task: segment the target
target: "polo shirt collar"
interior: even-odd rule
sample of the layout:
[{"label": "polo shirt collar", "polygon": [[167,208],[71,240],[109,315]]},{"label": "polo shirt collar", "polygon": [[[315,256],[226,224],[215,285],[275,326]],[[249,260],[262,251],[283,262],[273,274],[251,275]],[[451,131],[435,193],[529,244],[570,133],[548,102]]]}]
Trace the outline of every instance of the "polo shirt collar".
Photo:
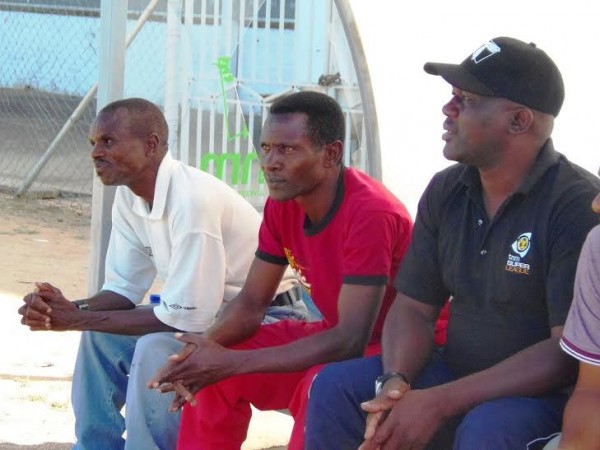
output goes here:
[{"label": "polo shirt collar", "polygon": [[561,155],[555,150],[551,139],[548,139],[538,154],[537,158],[531,170],[521,185],[516,192],[524,194],[528,194],[549,169],[557,164]]},{"label": "polo shirt collar", "polygon": [[153,206],[151,211],[149,211],[149,207],[147,202],[143,198],[136,196],[134,201],[132,210],[137,215],[151,219],[160,219],[164,216],[166,205],[169,185],[172,173],[177,164],[168,151],[163,158],[158,170],[155,186]]},{"label": "polo shirt collar", "polygon": [[[515,193],[519,193],[525,195],[529,193],[536,184],[550,168],[558,164],[560,154],[554,148],[552,140],[548,139],[544,144],[541,149],[532,168]],[[466,166],[464,170],[461,174],[458,181],[467,187],[475,187],[479,188],[481,184],[479,173],[475,167],[471,166]]]}]

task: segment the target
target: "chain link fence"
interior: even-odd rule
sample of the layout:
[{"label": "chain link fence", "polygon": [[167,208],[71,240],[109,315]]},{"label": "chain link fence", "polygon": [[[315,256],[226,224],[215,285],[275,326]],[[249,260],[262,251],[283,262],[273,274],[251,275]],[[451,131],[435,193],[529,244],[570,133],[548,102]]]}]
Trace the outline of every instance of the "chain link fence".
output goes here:
[{"label": "chain link fence", "polygon": [[[3,138],[0,142],[0,185],[15,193],[64,126],[85,93],[95,82],[97,75],[99,20],[91,12],[85,1],[71,1],[72,8],[58,10],[54,7],[26,5],[22,2],[0,2],[0,132]],[[86,135],[89,124],[95,113],[95,102],[91,102],[82,113],[81,118],[63,135],[54,152],[32,186],[33,191],[43,192],[47,195],[69,194],[91,194],[92,172],[87,151]]]},{"label": "chain link fence", "polygon": [[[124,97],[143,97],[163,107],[171,129],[170,148],[176,158],[214,174],[233,186],[260,210],[266,193],[255,150],[267,108],[274,99],[288,92],[305,89],[322,90],[340,101],[347,118],[346,163],[369,172],[369,154],[364,142],[365,126],[357,78],[339,17],[332,0],[128,0],[128,38],[125,64]],[[92,189],[93,171],[86,134],[96,112],[95,89],[97,85],[100,24],[100,0],[0,0],[0,134],[0,189],[19,195],[34,192],[49,196],[90,196]]]},{"label": "chain link fence", "polygon": [[[40,196],[90,196],[92,191],[93,170],[89,155],[88,130],[96,112],[95,89],[97,85],[100,20],[99,14],[100,0],[51,0],[41,1],[21,0],[17,1],[0,1],[0,133],[3,137],[0,141],[0,188],[7,192]],[[133,40],[127,55],[127,66],[145,70],[152,64],[152,48],[143,48]],[[160,97],[165,75],[155,74],[146,78],[144,86],[135,85],[130,90],[144,96]],[[146,40],[165,39],[156,33],[156,24],[165,21],[166,0],[151,17],[149,25],[140,33],[155,33]],[[129,18],[132,26],[142,13],[147,4],[146,0],[132,1],[129,6]]]}]

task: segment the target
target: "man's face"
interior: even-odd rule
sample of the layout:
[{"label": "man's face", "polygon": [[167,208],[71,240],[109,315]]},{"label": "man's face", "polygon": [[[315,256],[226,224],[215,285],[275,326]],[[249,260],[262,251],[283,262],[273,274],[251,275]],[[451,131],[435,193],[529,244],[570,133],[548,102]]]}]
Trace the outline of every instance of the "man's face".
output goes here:
[{"label": "man's face", "polygon": [[90,129],[89,140],[93,148],[91,154],[95,167],[96,173],[104,185],[123,185],[130,186],[135,183],[147,165],[146,148],[144,139],[136,136],[129,130],[129,113],[125,108],[121,108],[112,113],[101,113],[93,122]]},{"label": "man's face", "polygon": [[261,145],[259,152],[261,168],[264,172],[269,191],[270,197],[280,201],[293,199],[297,197],[309,195],[318,187],[324,176],[323,160],[325,152],[314,144],[305,134],[306,120],[306,115],[302,113],[270,114],[262,130]]},{"label": "man's face", "polygon": [[445,142],[443,153],[447,159],[482,168],[488,167],[496,162],[500,156],[499,149],[499,144],[506,122],[506,114],[508,103],[505,99],[480,96],[453,87],[451,100],[443,106],[442,111],[446,116],[443,126],[445,132],[442,137]]}]

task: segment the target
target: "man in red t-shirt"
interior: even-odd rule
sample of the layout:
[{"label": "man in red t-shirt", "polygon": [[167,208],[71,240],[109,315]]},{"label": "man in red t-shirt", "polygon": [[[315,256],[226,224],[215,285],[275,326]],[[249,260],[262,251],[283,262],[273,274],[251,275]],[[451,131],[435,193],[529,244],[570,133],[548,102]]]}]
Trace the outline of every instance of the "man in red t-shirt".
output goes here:
[{"label": "man in red t-shirt", "polygon": [[[261,135],[260,161],[269,190],[255,259],[243,289],[226,307],[213,326],[201,335],[185,334],[179,339],[186,344],[181,352],[170,360],[148,385],[165,391],[178,390],[173,408],[183,407],[178,449],[239,449],[245,439],[251,415],[250,403],[262,410],[290,409],[295,421],[289,449],[303,449],[304,412],[311,381],[323,364],[379,352],[383,320],[395,295],[393,281],[410,240],[413,222],[404,206],[383,185],[357,170],[343,166],[344,117],[339,105],[327,95],[305,91],[283,97],[272,105]],[[291,267],[310,294],[324,318],[312,323],[287,320],[262,326],[261,320],[287,265]]]}]

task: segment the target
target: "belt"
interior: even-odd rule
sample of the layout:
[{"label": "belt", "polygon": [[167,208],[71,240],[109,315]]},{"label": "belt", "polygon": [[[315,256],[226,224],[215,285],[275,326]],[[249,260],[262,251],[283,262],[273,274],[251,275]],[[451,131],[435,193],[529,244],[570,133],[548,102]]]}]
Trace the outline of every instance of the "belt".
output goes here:
[{"label": "belt", "polygon": [[288,306],[293,304],[298,301],[302,298],[300,291],[300,288],[295,287],[287,291],[277,295],[272,301],[271,306]]}]

